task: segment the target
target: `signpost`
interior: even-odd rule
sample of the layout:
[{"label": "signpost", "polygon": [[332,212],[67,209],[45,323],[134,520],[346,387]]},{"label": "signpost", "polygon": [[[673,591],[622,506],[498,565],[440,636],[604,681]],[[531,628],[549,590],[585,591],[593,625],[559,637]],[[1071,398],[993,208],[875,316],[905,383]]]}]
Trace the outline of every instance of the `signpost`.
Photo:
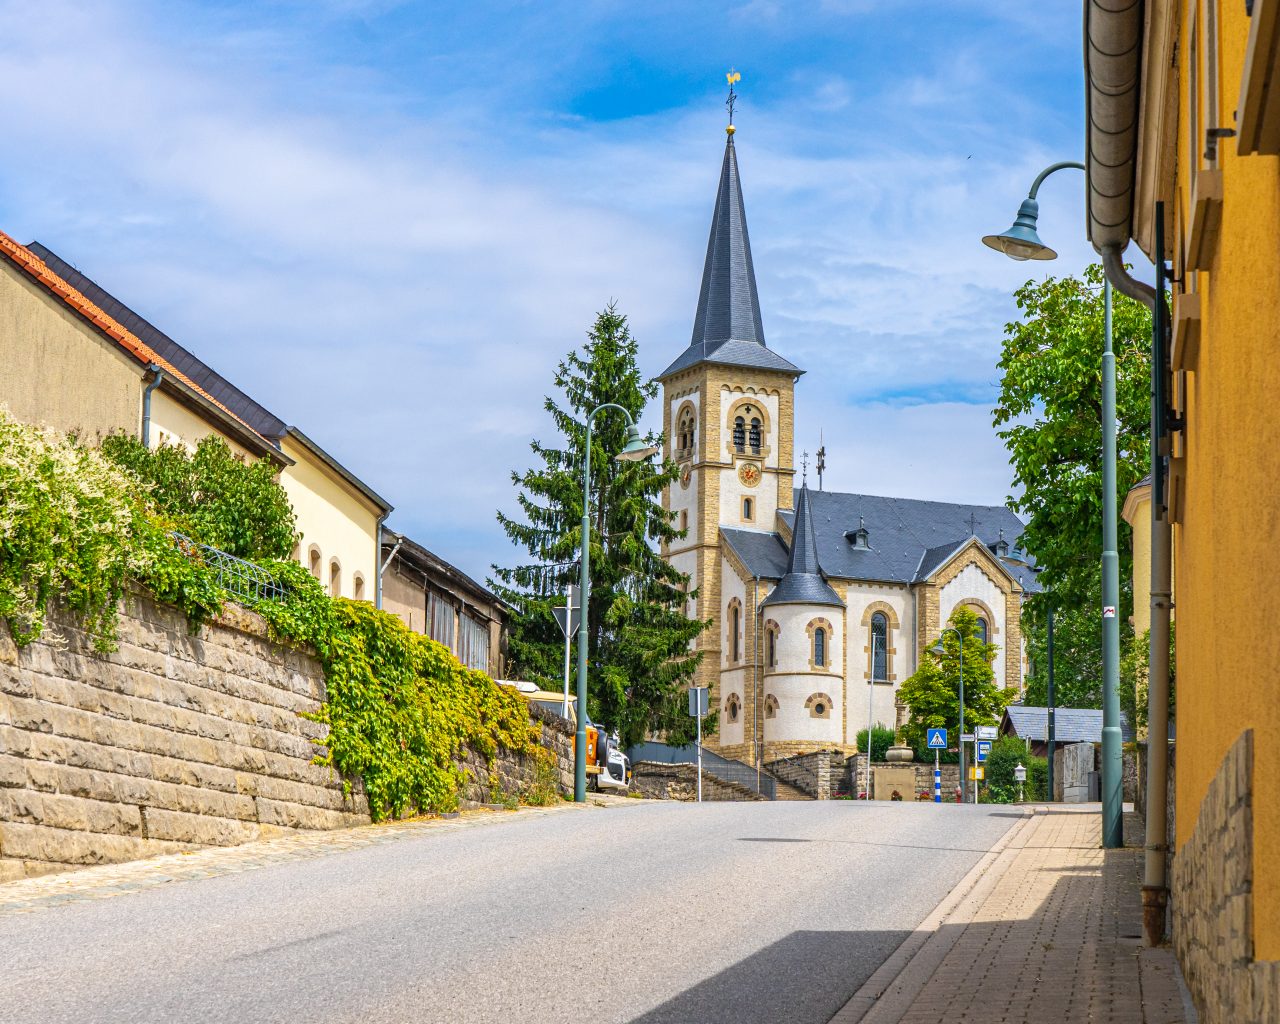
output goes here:
[{"label": "signpost", "polygon": [[571,583],[567,589],[565,606],[552,609],[557,622],[565,635],[564,690],[563,717],[568,721],[569,692],[570,684],[571,637],[578,631],[581,615],[580,602],[577,597],[578,589]]},{"label": "signpost", "polygon": [[940,751],[947,748],[947,730],[943,728],[928,728],[927,733],[927,748],[935,751],[934,787],[934,803],[942,803],[941,788]]},{"label": "signpost", "polygon": [[709,687],[694,687],[689,690],[689,714],[697,719],[697,801],[702,802],[702,732],[701,725],[702,719],[709,713]]},{"label": "signpost", "polygon": [[990,752],[992,744],[992,740],[983,739],[979,739],[976,744],[975,763],[982,764],[986,761]]},{"label": "signpost", "polygon": [[975,734],[979,740],[995,740],[998,736],[998,728],[995,726],[990,726],[980,725],[975,728]]}]

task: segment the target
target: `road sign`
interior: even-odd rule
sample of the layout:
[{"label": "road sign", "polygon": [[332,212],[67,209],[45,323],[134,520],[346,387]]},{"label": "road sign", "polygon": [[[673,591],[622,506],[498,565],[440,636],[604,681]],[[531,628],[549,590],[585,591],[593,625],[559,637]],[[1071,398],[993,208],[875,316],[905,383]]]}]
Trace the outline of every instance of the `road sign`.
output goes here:
[{"label": "road sign", "polygon": [[688,714],[692,717],[702,718],[707,716],[709,712],[709,687],[694,687],[689,690],[689,709]]},{"label": "road sign", "polygon": [[984,763],[990,752],[992,744],[990,740],[977,740],[975,760],[980,764]]},{"label": "road sign", "polygon": [[943,728],[929,728],[927,731],[927,749],[947,749],[947,729]]},{"label": "road sign", "polygon": [[570,634],[576,633],[579,627],[581,619],[581,609],[579,605],[572,608],[572,616],[567,630],[566,627],[566,617],[570,610],[564,606],[557,606],[552,609],[555,618],[563,633]]},{"label": "road sign", "polygon": [[961,743],[972,743],[976,737],[973,734],[961,734]]},{"label": "road sign", "polygon": [[998,736],[998,728],[995,726],[980,725],[975,728],[975,734],[979,740],[995,740]]},{"label": "road sign", "polygon": [[984,781],[984,768],[980,766],[971,766],[969,769],[969,779],[972,781]]}]

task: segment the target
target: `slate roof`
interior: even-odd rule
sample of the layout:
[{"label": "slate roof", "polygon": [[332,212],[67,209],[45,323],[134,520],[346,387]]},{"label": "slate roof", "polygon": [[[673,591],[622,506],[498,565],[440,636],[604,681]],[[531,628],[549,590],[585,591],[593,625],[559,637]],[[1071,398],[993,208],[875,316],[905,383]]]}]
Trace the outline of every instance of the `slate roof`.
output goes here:
[{"label": "slate roof", "polygon": [[820,564],[810,506],[811,493],[805,484],[801,486],[793,519],[794,527],[786,571],[778,584],[762,602],[762,606],[785,604],[809,604],[843,606],[843,602],[824,578]]},{"label": "slate roof", "polygon": [[734,143],[732,134],[727,140],[709,237],[699,298],[690,345],[660,376],[665,377],[703,362],[779,371],[797,375],[804,372],[766,347]]},{"label": "slate roof", "polygon": [[[1056,708],[1055,713],[1055,743],[1073,743],[1080,742],[1101,743],[1104,712],[1094,709]],[[1034,741],[1047,742],[1047,708],[1021,705],[1011,705],[1006,708],[1000,727],[1000,733],[1014,735],[1019,738]],[[1132,730],[1122,712],[1121,719],[1121,734],[1124,742],[1130,742],[1134,739]]]},{"label": "slate roof", "polygon": [[[818,560],[825,577],[908,584],[926,579],[976,535],[993,553],[1002,529],[1007,538],[1020,539],[1025,524],[1005,506],[982,506],[835,492],[809,491],[809,503]],[[776,552],[787,547],[777,535],[722,528],[722,532],[751,574],[774,580],[786,571]],[[1028,594],[1041,590],[1029,555],[1024,565],[1012,557],[999,560]],[[868,535],[868,550],[856,550],[845,534],[856,529],[861,518]],[[779,513],[788,527],[794,529],[794,512],[786,511]],[[970,515],[973,519],[974,534],[970,534]]]},{"label": "slate roof", "polygon": [[206,394],[259,434],[277,443],[286,430],[286,423],[266,409],[170,337],[86,276],[47,247],[37,241],[26,247],[34,253],[55,273],[135,335],[172,367],[196,384]]},{"label": "slate roof", "polygon": [[[202,400],[215,406],[218,414],[227,416],[249,432],[250,444],[261,444],[265,452],[276,446],[259,430],[180,367],[171,362],[164,352],[159,351],[114,315],[115,305],[98,302],[99,297],[111,298],[95,286],[89,293],[79,285],[88,281],[38,243],[25,247],[0,230],[0,255],[18,267],[59,300],[144,366],[158,366],[168,376]],[[63,270],[71,270],[71,276],[63,275]],[[51,263],[46,256],[54,257]]]}]

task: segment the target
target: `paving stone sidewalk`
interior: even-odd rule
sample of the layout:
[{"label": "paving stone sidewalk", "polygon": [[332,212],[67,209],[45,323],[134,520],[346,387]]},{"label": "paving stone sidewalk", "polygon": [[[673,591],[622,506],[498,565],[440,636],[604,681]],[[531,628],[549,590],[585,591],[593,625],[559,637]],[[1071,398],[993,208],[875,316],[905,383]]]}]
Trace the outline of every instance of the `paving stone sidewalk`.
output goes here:
[{"label": "paving stone sidewalk", "polygon": [[1138,848],[1101,850],[1099,806],[1067,807],[1038,807],[1031,818],[1013,829],[1006,845],[983,870],[963,882],[971,888],[937,919],[925,923],[931,934],[899,963],[888,962],[884,977],[872,979],[831,1024],[933,1024],[980,1021],[986,1024],[1071,1024],[1077,1022],[1128,1024],[1182,1024],[1189,1019],[1173,954],[1168,948],[1146,949],[1141,944],[1141,820],[1128,814],[1125,834]]},{"label": "paving stone sidewalk", "polygon": [[20,913],[29,913],[72,902],[112,898],[172,883],[215,877],[390,842],[496,824],[505,821],[586,810],[619,803],[622,798],[592,793],[587,804],[561,803],[544,808],[522,807],[518,811],[478,809],[446,817],[428,817],[327,831],[311,831],[230,847],[215,847],[118,864],[103,865],[0,884],[0,917]]}]

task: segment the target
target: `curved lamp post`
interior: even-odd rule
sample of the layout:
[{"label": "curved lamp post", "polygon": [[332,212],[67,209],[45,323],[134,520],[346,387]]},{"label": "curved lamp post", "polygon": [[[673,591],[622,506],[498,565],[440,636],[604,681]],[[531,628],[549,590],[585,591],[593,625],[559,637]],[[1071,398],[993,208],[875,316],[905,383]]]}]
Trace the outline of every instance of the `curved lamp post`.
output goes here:
[{"label": "curved lamp post", "polygon": [[[1102,428],[1103,434],[1103,534],[1102,575],[1103,673],[1104,695],[1102,742],[1102,837],[1105,848],[1123,847],[1122,798],[1122,743],[1118,694],[1119,672],[1119,603],[1116,474],[1116,420],[1115,365],[1112,338],[1112,296],[1110,280],[1104,278],[1104,315],[1105,345],[1102,360],[1103,392]],[[1002,234],[984,236],[983,243],[1017,260],[1056,258],[1057,253],[1040,240],[1035,228],[1038,214],[1037,192],[1044,179],[1059,169],[1086,169],[1081,162],[1067,161],[1051,165],[1038,175],[1012,226]]]},{"label": "curved lamp post", "polygon": [[627,439],[624,448],[614,457],[619,461],[643,461],[660,450],[657,446],[645,444],[631,414],[622,406],[612,403],[605,403],[592,410],[586,420],[586,438],[584,450],[583,483],[583,511],[581,529],[580,581],[579,586],[581,608],[578,634],[574,798],[576,802],[586,802],[586,716],[588,645],[588,617],[590,593],[589,565],[591,444],[594,418],[603,410],[614,409],[622,413],[627,423]]},{"label": "curved lamp post", "polygon": [[[959,670],[959,718],[958,723],[960,762],[961,803],[965,802],[966,781],[966,758],[964,740],[964,695],[963,672],[963,645],[964,639],[959,630],[953,627],[944,627],[940,633],[952,632],[956,635],[959,646],[958,658]],[[946,651],[941,638],[931,650],[938,655],[944,655]],[[975,779],[974,796],[974,802],[977,803],[977,787]]]}]

